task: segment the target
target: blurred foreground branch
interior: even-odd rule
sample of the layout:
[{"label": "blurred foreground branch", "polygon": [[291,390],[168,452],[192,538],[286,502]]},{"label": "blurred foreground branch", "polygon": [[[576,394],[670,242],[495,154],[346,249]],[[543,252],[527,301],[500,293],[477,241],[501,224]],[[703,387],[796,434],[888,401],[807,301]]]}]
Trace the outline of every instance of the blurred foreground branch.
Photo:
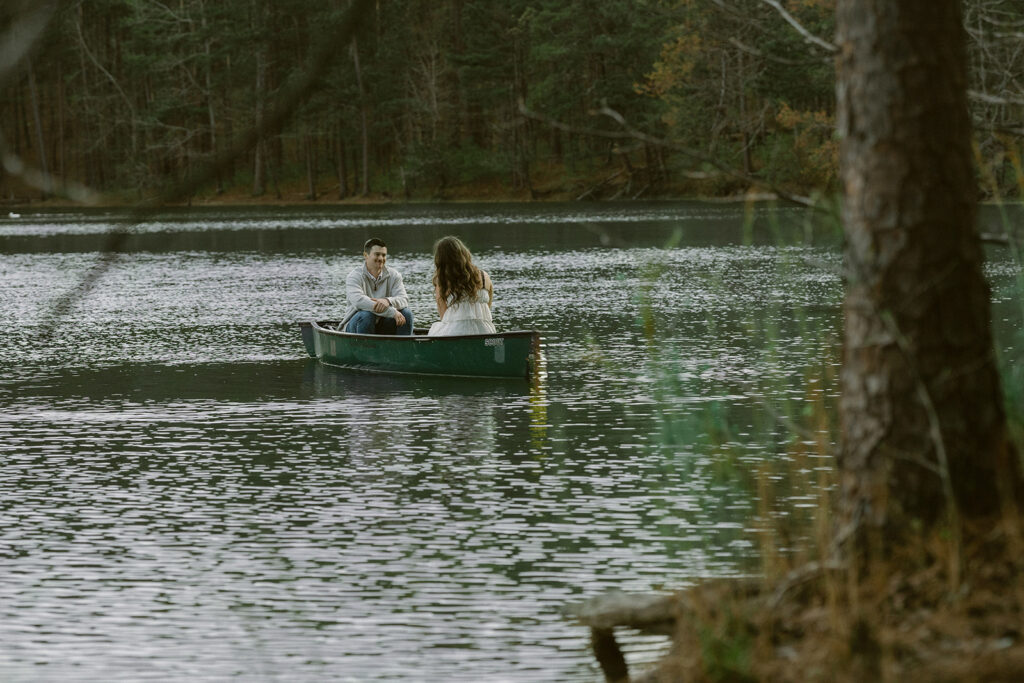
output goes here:
[{"label": "blurred foreground branch", "polygon": [[22,60],[37,43],[56,10],[59,4],[58,0],[4,0],[0,9],[0,65],[0,89],[4,88],[8,82],[17,72]]}]

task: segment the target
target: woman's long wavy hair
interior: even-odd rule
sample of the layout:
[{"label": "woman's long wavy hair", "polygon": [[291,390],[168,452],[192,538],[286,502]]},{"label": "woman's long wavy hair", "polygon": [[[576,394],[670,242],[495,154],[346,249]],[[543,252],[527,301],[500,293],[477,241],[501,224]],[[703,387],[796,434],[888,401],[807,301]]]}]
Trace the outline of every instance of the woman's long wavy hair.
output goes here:
[{"label": "woman's long wavy hair", "polygon": [[451,297],[452,303],[473,297],[482,285],[480,271],[472,262],[472,255],[464,243],[456,237],[446,236],[436,242],[433,249],[435,268],[433,283],[439,289],[441,298],[446,301]]}]

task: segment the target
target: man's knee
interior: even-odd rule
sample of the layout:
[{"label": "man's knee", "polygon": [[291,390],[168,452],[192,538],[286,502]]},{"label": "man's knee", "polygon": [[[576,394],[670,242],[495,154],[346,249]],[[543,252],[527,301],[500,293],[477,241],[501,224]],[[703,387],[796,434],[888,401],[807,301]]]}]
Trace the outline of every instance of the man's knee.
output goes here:
[{"label": "man's knee", "polygon": [[366,311],[359,311],[346,323],[345,332],[360,334],[370,334],[374,333],[375,321],[375,317],[373,313]]},{"label": "man's knee", "polygon": [[402,314],[406,321],[403,325],[397,327],[397,333],[400,334],[411,335],[413,332],[413,314],[409,308],[400,309],[400,313]]}]

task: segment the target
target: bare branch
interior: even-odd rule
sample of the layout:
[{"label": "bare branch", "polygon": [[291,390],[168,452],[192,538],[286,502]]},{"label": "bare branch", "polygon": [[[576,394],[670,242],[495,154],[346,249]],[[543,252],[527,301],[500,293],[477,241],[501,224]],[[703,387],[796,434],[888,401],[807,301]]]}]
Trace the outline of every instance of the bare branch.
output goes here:
[{"label": "bare branch", "polygon": [[831,60],[825,57],[819,59],[793,60],[768,54],[751,46],[749,46],[735,38],[730,38],[729,42],[741,50],[751,55],[763,58],[776,63],[791,66],[800,66],[816,64],[829,63]]},{"label": "bare branch", "polygon": [[77,17],[75,23],[76,28],[81,48],[93,64],[112,84],[124,101],[129,113],[132,130],[131,140],[133,153],[137,152],[137,137],[136,133],[137,119],[134,106],[131,100],[111,73],[106,69],[102,65],[89,48],[83,33],[80,17]]},{"label": "bare branch", "polygon": [[968,95],[971,99],[989,104],[1008,105],[1024,105],[1024,96],[1002,95],[993,95],[987,92],[972,90],[968,90]]},{"label": "bare branch", "polygon": [[815,36],[801,24],[776,0],[761,0],[766,4],[776,9],[779,13],[806,41],[818,46],[831,53],[835,53],[838,49],[836,45]]}]

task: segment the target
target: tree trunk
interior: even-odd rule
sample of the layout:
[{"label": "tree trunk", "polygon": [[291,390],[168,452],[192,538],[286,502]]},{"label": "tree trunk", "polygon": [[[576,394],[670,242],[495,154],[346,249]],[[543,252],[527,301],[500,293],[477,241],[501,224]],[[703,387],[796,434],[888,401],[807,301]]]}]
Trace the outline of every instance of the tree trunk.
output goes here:
[{"label": "tree trunk", "polygon": [[352,53],[357,86],[359,94],[359,105],[361,125],[362,167],[361,179],[362,183],[361,195],[366,196],[370,194],[369,173],[369,151],[366,97],[361,72],[357,40],[353,36],[352,43]]},{"label": "tree trunk", "polygon": [[360,166],[358,159],[358,151],[353,147],[352,154],[352,163],[351,163],[353,175],[353,188],[359,187],[361,183]]},{"label": "tree trunk", "polygon": [[511,88],[510,108],[513,134],[512,142],[513,148],[513,163],[512,186],[516,189],[526,189],[530,191],[532,198],[532,189],[529,171],[529,158],[528,154],[529,146],[528,131],[529,121],[517,115],[519,103],[527,101],[527,82],[525,74],[525,47],[517,33],[513,41],[513,80]]},{"label": "tree trunk", "polygon": [[269,157],[270,179],[274,192],[275,197],[280,200],[283,197],[279,180],[282,178],[284,149],[283,148],[283,141],[280,135],[274,135],[269,144],[270,150]]},{"label": "tree trunk", "polygon": [[894,543],[918,520],[927,526],[998,512],[1001,506],[1021,500],[1019,466],[1008,437],[990,327],[990,292],[981,270],[983,257],[976,231],[976,203],[968,109],[965,45],[959,0],[838,0],[837,9],[839,54],[837,88],[848,284],[844,305],[845,337],[841,385],[840,510],[843,521],[880,532],[887,543]]},{"label": "tree trunk", "polygon": [[[28,71],[28,80],[34,125],[39,169],[44,176],[46,185],[49,186],[51,182],[44,139],[42,120],[40,112],[38,89],[36,83],[35,74],[31,59],[27,59]],[[46,200],[50,194],[44,188],[41,192],[41,199]]]},{"label": "tree trunk", "polygon": [[307,200],[315,201],[318,197],[316,183],[318,173],[317,168],[315,146],[313,135],[307,132],[304,136],[304,142],[306,162],[307,186]]},{"label": "tree trunk", "polygon": [[[200,1],[199,8],[201,19],[201,25],[204,35],[203,45],[205,61],[204,77],[205,85],[205,97],[207,108],[207,120],[209,128],[208,140],[209,148],[209,155],[210,159],[216,159],[218,152],[217,129],[217,121],[215,107],[215,91],[213,81],[213,72],[212,41],[208,33],[208,23],[205,2]],[[223,171],[218,171],[216,175],[216,193],[219,195],[224,193]]]},{"label": "tree trunk", "polygon": [[[449,128],[449,144],[454,147],[461,146],[465,136],[465,132],[470,128],[467,117],[466,96],[466,84],[458,68],[450,70],[451,86],[451,100],[450,105],[454,114],[454,125]],[[452,33],[451,38],[451,51],[457,62],[462,59],[465,53],[465,42],[462,27],[463,20],[462,15],[464,0],[451,0],[450,4]]]},{"label": "tree trunk", "polygon": [[749,176],[753,174],[753,165],[751,151],[751,144],[749,132],[749,123],[747,113],[745,85],[745,65],[744,54],[742,50],[737,50],[737,77],[739,112],[739,122],[741,130],[741,140],[743,155],[743,169],[745,174]]},{"label": "tree trunk", "polygon": [[[257,47],[256,62],[255,95],[255,125],[258,129],[262,129],[265,110],[265,99],[267,76],[267,63],[266,46],[261,37]],[[266,143],[262,133],[254,149],[252,196],[257,197],[262,196],[265,192],[264,170],[266,165]],[[258,31],[262,32],[266,24],[265,8],[258,0],[254,4],[254,19]]]},{"label": "tree trunk", "polygon": [[344,141],[342,128],[340,124],[337,127],[336,155],[337,161],[336,165],[339,183],[339,199],[344,199],[349,195],[349,191],[347,177],[346,150]]},{"label": "tree trunk", "polygon": [[65,111],[66,107],[65,98],[65,84],[63,74],[64,68],[62,63],[57,67],[56,90],[56,104],[57,108],[56,117],[57,128],[56,173],[62,180],[68,178],[68,165],[66,143],[66,132]]}]

